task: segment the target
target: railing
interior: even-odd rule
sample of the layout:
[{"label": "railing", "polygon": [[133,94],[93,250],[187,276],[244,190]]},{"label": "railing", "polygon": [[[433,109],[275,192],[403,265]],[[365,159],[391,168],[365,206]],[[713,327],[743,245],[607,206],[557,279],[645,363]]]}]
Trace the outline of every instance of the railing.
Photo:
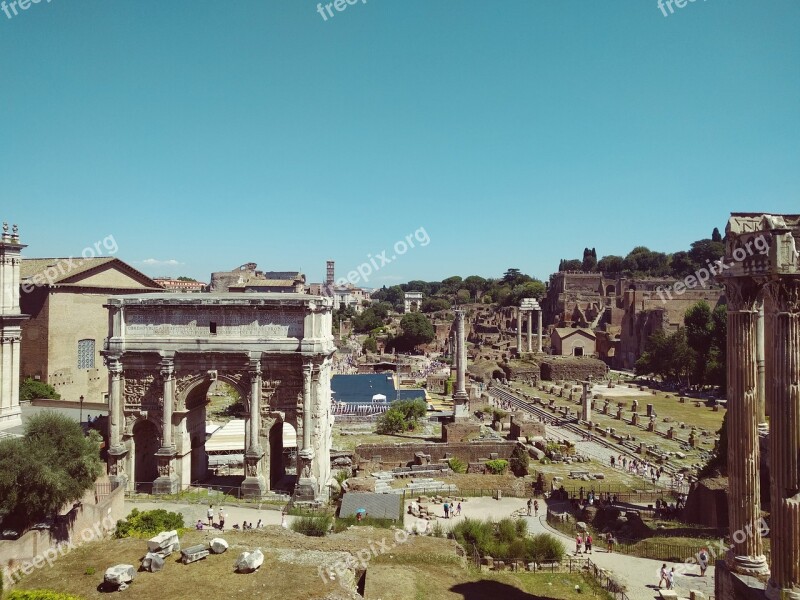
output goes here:
[{"label": "railing", "polygon": [[[590,576],[604,589],[614,596],[615,600],[629,600],[623,585],[616,581],[603,569],[599,567],[588,558],[565,557],[558,561],[529,562],[524,559],[509,557],[502,558],[492,557],[493,566],[499,563],[514,570],[528,570],[532,572],[567,573],[584,573]],[[476,546],[472,543],[472,563],[479,569],[483,560]]]},{"label": "railing", "polygon": [[[621,539],[614,535],[613,551],[628,555],[667,562],[682,562],[689,558],[697,555],[702,548],[707,548],[715,541],[710,539],[706,542],[679,544],[664,542],[652,538],[643,540]],[[575,516],[568,511],[562,512],[548,507],[546,518],[548,525],[563,534],[572,537],[577,533]],[[598,534],[595,540],[595,545],[600,546],[606,543],[605,536]]]},{"label": "railing", "polygon": [[156,495],[152,494],[153,482],[134,482],[131,488],[125,489],[125,496],[129,499],[148,499],[169,500],[195,504],[204,504],[224,502],[230,504],[260,504],[264,503],[285,505],[290,499],[290,494],[270,492],[261,496],[244,496],[241,487],[220,485],[192,484],[182,488],[173,494],[164,494]]}]

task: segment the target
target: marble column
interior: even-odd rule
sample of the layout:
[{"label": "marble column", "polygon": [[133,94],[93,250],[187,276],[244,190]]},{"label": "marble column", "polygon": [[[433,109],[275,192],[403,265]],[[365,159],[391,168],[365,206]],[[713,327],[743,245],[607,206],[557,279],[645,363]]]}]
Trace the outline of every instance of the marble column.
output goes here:
[{"label": "marble column", "polygon": [[771,574],[766,596],[772,600],[800,600],[800,277],[782,277],[767,284],[768,306],[768,321],[770,350],[766,376],[768,382],[767,393],[769,412],[773,417],[770,423],[770,442],[771,542]]},{"label": "marble column", "polygon": [[727,277],[721,278],[725,285],[727,301],[727,351],[728,405],[727,420],[728,438],[732,443],[728,444],[729,504],[729,526],[732,537],[732,546],[727,559],[730,568],[738,573],[752,575],[765,575],[768,571],[761,534],[758,528],[760,520],[760,500],[757,377],[756,347],[759,295],[760,288],[750,277]]},{"label": "marble column", "polygon": [[521,355],[523,351],[522,342],[522,328],[523,324],[522,319],[522,312],[521,308],[517,308],[517,351],[518,355]]},{"label": "marble column", "polygon": [[756,356],[757,364],[758,398],[758,420],[759,424],[767,424],[766,414],[766,377],[765,354],[765,301],[762,300],[759,309],[757,325],[757,345]]},{"label": "marble column", "polygon": [[527,352],[532,354],[532,325],[533,311],[529,310],[527,312]]},{"label": "marble column", "polygon": [[156,453],[159,477],[153,483],[153,494],[173,494],[179,491],[179,481],[175,472],[174,461],[176,450],[172,436],[174,403],[175,399],[175,385],[174,362],[172,358],[164,358],[159,365],[163,383],[162,422],[162,442],[161,447]]},{"label": "marble column", "polygon": [[465,314],[463,310],[455,310],[456,326],[456,343],[457,347],[456,362],[456,384],[453,396],[454,408],[454,415],[456,419],[464,418],[468,417],[468,396],[466,392],[466,354],[465,325],[464,320]]},{"label": "marble column", "polygon": [[263,474],[262,461],[265,454],[260,442],[261,420],[261,408],[260,404],[262,392],[261,360],[255,359],[251,361],[249,371],[250,375],[249,428],[249,443],[245,455],[245,479],[241,485],[242,495],[246,497],[261,497],[267,490],[266,482]]},{"label": "marble column", "polygon": [[295,501],[308,502],[314,501],[318,495],[317,482],[313,475],[313,462],[315,455],[311,442],[312,424],[312,385],[313,363],[309,361],[303,364],[303,391],[302,395],[303,407],[302,430],[302,448],[298,454],[297,469],[298,478],[294,494]]},{"label": "marble column", "polygon": [[123,415],[123,384],[122,379],[123,367],[119,357],[108,357],[107,362],[109,373],[109,452],[109,477],[112,483],[126,487],[127,483],[127,477],[124,466],[128,448],[122,443],[121,426]]},{"label": "marble column", "polygon": [[537,312],[537,316],[538,320],[537,325],[538,347],[537,351],[540,355],[543,351],[542,322],[542,312],[541,307]]}]

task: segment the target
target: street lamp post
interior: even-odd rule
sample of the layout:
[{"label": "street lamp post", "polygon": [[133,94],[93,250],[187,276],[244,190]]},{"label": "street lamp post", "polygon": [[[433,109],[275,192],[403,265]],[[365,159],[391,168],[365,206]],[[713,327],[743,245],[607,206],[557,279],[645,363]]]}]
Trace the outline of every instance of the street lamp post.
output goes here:
[{"label": "street lamp post", "polygon": [[82,427],[83,425],[83,407],[84,397],[82,394],[79,399],[80,405],[80,416],[79,421]]}]

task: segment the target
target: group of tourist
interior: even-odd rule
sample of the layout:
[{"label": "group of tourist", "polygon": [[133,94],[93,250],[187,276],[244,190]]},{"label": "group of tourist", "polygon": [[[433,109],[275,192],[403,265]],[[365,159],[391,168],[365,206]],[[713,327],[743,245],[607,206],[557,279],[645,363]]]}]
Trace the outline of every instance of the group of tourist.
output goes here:
[{"label": "group of tourist", "polygon": [[443,505],[444,518],[456,517],[461,515],[462,507],[459,501],[455,507],[448,502],[446,500]]},{"label": "group of tourist", "polygon": [[654,484],[661,478],[664,472],[663,467],[659,467],[652,465],[647,461],[641,461],[637,459],[631,459],[620,454],[618,457],[610,456],[610,465],[615,468],[619,468],[631,474],[639,476],[646,479],[648,478],[652,480]]}]

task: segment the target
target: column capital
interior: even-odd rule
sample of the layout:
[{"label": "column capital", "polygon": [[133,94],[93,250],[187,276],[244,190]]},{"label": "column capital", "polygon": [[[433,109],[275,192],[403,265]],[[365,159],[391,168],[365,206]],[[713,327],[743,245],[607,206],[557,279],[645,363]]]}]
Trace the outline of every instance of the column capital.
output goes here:
[{"label": "column capital", "polygon": [[771,308],[774,313],[783,313],[796,314],[800,313],[800,278],[796,277],[781,277],[781,278],[767,282],[764,287],[765,293],[769,298],[771,302]]},{"label": "column capital", "polygon": [[171,360],[167,361],[161,361],[160,365],[160,374],[164,380],[170,380],[174,378],[175,372],[174,374],[175,369],[174,362]]},{"label": "column capital", "polygon": [[250,358],[248,365],[248,369],[251,375],[255,375],[256,374],[260,375],[262,366],[261,359],[259,358]]},{"label": "column capital", "polygon": [[751,277],[737,277],[723,276],[718,278],[725,288],[725,293],[728,303],[728,312],[758,312],[761,301],[760,295],[762,290],[763,285],[755,279]]},{"label": "column capital", "polygon": [[123,370],[123,365],[120,356],[106,356],[106,364],[109,371],[114,378],[118,378],[122,376]]}]

